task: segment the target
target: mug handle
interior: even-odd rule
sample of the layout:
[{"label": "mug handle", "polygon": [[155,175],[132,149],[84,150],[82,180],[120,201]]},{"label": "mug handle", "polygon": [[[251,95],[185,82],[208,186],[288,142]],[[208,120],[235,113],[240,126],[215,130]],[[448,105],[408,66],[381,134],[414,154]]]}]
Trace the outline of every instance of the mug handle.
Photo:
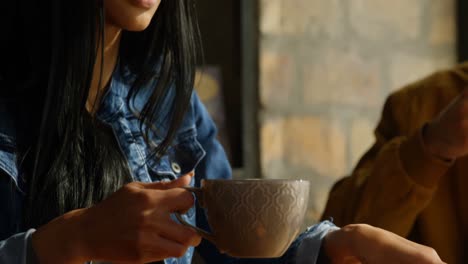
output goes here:
[{"label": "mug handle", "polygon": [[[182,224],[193,229],[201,236],[211,242],[214,243],[214,236],[210,233],[187,222],[183,219],[180,212],[175,212],[175,215],[178,221]],[[197,200],[200,200],[199,204],[203,207],[203,191],[201,188],[191,187],[182,187],[182,188],[195,194]]]}]

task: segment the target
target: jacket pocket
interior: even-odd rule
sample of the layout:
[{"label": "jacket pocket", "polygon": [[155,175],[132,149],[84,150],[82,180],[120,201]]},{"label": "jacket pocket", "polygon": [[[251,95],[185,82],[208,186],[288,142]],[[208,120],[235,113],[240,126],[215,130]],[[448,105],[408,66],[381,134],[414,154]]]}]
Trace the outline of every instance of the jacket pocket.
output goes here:
[{"label": "jacket pocket", "polygon": [[197,139],[197,133],[195,127],[190,127],[178,133],[174,142],[168,149],[164,156],[159,158],[149,153],[148,167],[153,181],[164,179],[172,180],[190,172],[195,170],[195,169],[206,153],[205,151]]}]

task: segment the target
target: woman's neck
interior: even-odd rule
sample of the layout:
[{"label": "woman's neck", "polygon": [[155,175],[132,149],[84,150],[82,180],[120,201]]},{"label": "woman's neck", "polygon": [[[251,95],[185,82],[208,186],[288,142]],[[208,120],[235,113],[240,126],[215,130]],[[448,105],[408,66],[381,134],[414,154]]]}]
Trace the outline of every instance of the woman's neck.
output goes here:
[{"label": "woman's neck", "polygon": [[[98,110],[100,100],[112,76],[113,71],[117,62],[120,44],[121,34],[121,29],[115,26],[106,23],[104,29],[105,29],[104,42],[99,39],[96,62],[94,66],[92,80],[86,104],[87,111],[93,114]],[[102,63],[102,43],[104,43],[104,63]]]}]

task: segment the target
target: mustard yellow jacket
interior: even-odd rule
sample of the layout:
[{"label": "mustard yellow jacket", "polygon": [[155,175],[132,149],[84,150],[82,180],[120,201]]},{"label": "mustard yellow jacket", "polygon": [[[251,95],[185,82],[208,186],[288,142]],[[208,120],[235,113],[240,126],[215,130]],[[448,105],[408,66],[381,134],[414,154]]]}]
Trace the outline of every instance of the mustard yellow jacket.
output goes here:
[{"label": "mustard yellow jacket", "polygon": [[337,226],[353,223],[366,223],[380,227],[434,248],[447,263],[468,263],[468,156],[459,158],[454,162],[443,161],[429,154],[422,141],[421,132],[422,126],[432,119],[468,86],[468,64],[462,64],[450,70],[437,72],[422,80],[407,86],[389,96],[386,101],[381,119],[375,131],[375,143],[361,159],[350,176],[338,181],[331,190],[323,218],[327,219],[333,217]]}]

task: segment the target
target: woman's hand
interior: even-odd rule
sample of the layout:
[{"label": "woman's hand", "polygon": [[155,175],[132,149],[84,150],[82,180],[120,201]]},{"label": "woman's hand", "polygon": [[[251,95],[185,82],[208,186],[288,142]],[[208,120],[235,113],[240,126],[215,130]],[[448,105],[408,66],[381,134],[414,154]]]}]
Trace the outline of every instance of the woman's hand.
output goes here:
[{"label": "woman's hand", "polygon": [[434,249],[421,245],[417,244],[385,230],[367,225],[359,224],[357,225],[348,225],[339,230],[333,231],[327,234],[324,241],[324,249],[332,264],[356,264],[360,263],[373,264],[392,264],[396,263],[405,264],[444,264]]},{"label": "woman's hand", "polygon": [[147,184],[134,182],[126,185],[102,202],[88,209],[81,209],[70,212],[39,228],[33,235],[33,246],[40,263],[81,263],[91,260],[98,260],[113,261],[121,263],[145,263],[164,259],[170,257],[181,257],[190,246],[197,246],[201,240],[200,236],[193,230],[175,222],[170,218],[170,214],[177,211],[185,211],[192,207],[194,202],[192,194],[178,187],[187,186],[190,181],[190,174],[171,182],[151,183]]}]

